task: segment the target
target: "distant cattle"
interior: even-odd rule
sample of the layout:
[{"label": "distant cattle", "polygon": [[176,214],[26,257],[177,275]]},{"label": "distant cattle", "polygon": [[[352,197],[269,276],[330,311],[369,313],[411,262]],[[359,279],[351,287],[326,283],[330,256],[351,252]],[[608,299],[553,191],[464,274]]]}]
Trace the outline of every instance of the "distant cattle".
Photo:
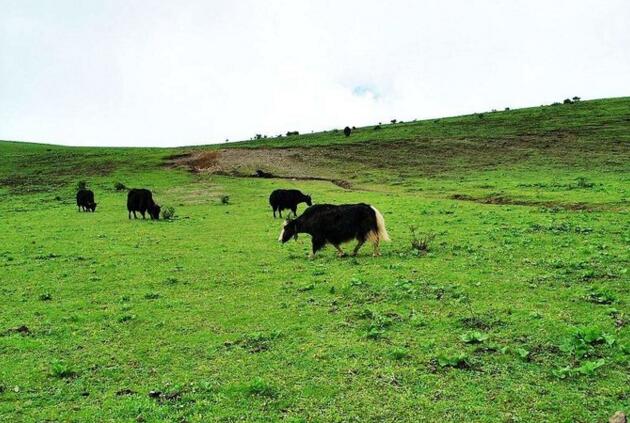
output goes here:
[{"label": "distant cattle", "polygon": [[94,201],[94,195],[93,191],[85,189],[80,189],[76,195],[76,200],[79,211],[83,210],[84,211],[89,211],[94,212],[97,205]]},{"label": "distant cattle", "polygon": [[375,208],[366,204],[335,205],[323,204],[310,207],[299,217],[293,220],[287,220],[278,240],[284,243],[293,238],[297,239],[298,233],[306,233],[312,236],[312,257],[328,243],[336,248],[340,256],[346,255],[339,245],[343,243],[356,239],[357,243],[351,255],[356,255],[363,244],[367,241],[373,242],[374,256],[380,256],[380,241],[390,241],[382,214]]},{"label": "distant cattle", "polygon": [[276,211],[278,211],[280,217],[282,217],[281,210],[289,209],[297,217],[297,205],[300,203],[305,203],[309,206],[313,205],[310,195],[306,195],[298,190],[293,189],[287,190],[283,189],[279,189],[272,192],[269,198],[269,203],[273,210],[273,216],[276,217]]},{"label": "distant cattle", "polygon": [[347,138],[348,137],[350,136],[352,131],[350,127],[346,126],[344,129],[344,134]]},{"label": "distant cattle", "polygon": [[137,219],[136,212],[140,212],[144,220],[147,211],[152,219],[158,220],[159,218],[161,207],[154,202],[151,191],[144,189],[131,189],[128,194],[127,205],[129,219],[131,219],[131,213]]}]

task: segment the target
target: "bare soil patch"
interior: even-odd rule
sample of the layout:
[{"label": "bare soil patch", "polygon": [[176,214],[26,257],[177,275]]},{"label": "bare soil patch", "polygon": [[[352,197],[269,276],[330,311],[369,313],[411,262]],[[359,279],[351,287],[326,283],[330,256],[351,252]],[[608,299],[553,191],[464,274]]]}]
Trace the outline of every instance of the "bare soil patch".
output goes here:
[{"label": "bare soil patch", "polygon": [[181,154],[168,157],[166,164],[170,167],[184,167],[195,173],[208,173],[240,177],[248,177],[286,179],[327,181],[346,189],[351,189],[352,185],[349,181],[340,178],[329,168],[327,169],[320,165],[322,158],[321,154],[312,149],[291,148],[287,149],[244,149],[230,148],[221,150],[197,151],[186,154]]}]

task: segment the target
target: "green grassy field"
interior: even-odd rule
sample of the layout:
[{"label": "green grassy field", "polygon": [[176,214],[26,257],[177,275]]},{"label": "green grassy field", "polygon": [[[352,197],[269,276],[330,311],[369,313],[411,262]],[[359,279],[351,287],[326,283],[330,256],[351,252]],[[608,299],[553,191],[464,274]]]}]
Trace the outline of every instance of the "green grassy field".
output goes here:
[{"label": "green grassy field", "polygon": [[[434,421],[603,422],[616,411],[630,412],[629,250],[630,244],[630,97],[390,125],[379,130],[360,128],[348,140],[339,131],[229,145],[167,149],[74,148],[0,141],[0,421]],[[283,221],[273,218],[266,199],[273,188],[294,187],[310,193],[316,203],[369,202],[384,214],[392,242],[382,246],[383,257],[373,258],[367,245],[356,258],[338,258],[331,246],[309,261],[310,239],[305,235],[283,246],[276,241]],[[115,191],[114,183],[151,188],[158,203],[176,208],[173,221],[127,220],[126,191]],[[218,175],[185,160],[173,166],[173,156],[216,153],[232,160]],[[78,213],[73,199],[78,181],[87,181],[98,202],[96,213]],[[279,175],[344,179],[346,188],[323,180],[246,178],[257,167]],[[427,252],[411,248],[411,224],[422,234],[434,234]],[[286,162],[274,163],[274,155],[286,155]],[[241,153],[249,162],[238,166]]]}]

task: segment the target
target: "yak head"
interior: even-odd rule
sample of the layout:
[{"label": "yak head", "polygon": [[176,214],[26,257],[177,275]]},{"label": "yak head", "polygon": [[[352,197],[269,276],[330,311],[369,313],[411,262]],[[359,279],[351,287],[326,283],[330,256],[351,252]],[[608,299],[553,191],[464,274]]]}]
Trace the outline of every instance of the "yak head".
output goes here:
[{"label": "yak head", "polygon": [[96,208],[97,204],[97,203],[92,202],[94,203],[89,204],[87,207],[92,212],[94,212]]},{"label": "yak head", "polygon": [[284,244],[293,237],[296,241],[298,238],[298,228],[296,220],[286,220],[284,224],[278,240]]},{"label": "yak head", "polygon": [[148,208],[148,211],[151,217],[152,218],[150,219],[159,220],[160,213],[161,207],[155,203]]},{"label": "yak head", "polygon": [[304,200],[309,207],[312,206],[312,200],[310,195],[305,195],[305,196]]}]

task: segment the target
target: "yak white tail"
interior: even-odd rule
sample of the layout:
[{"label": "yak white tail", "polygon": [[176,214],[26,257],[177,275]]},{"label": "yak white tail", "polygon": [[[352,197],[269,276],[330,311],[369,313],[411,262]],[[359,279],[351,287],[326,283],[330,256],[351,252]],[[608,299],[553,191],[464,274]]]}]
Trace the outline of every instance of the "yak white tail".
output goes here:
[{"label": "yak white tail", "polygon": [[391,240],[385,226],[385,222],[382,215],[375,207],[371,206],[371,207],[375,213],[376,217],[377,228],[376,231],[372,231],[368,236],[371,241],[389,241]]}]

